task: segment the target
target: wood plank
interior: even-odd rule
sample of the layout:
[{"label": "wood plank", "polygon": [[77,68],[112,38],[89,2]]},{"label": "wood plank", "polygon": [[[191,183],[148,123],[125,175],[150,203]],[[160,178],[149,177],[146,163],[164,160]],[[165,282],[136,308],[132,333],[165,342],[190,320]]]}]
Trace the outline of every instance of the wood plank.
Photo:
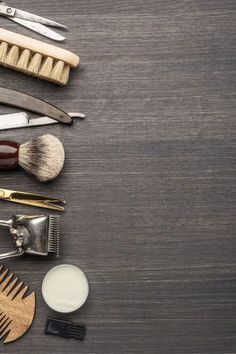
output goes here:
[{"label": "wood plank", "polygon": [[[20,352],[26,354],[56,353],[111,354],[233,354],[236,350],[235,327],[236,296],[235,227],[236,203],[235,183],[236,127],[235,73],[236,5],[235,0],[135,0],[131,1],[91,0],[48,1],[12,0],[10,4],[69,25],[68,39],[61,47],[75,52],[81,59],[80,70],[72,72],[69,87],[61,88],[0,67],[0,84],[28,92],[47,100],[69,111],[78,110],[87,114],[87,121],[75,123],[73,127],[57,126],[5,132],[1,132],[0,137],[13,138],[22,142],[46,132],[54,134],[64,141],[67,157],[64,171],[55,182],[43,186],[32,180],[21,171],[1,173],[1,185],[6,188],[15,188],[64,197],[68,201],[66,213],[62,216],[61,256],[60,260],[27,258],[6,261],[5,265],[21,276],[37,294],[37,313],[32,328],[23,338],[12,345],[3,347],[4,354]],[[40,288],[43,277],[50,268],[59,263],[71,263],[80,266],[88,277],[91,289],[89,300],[80,311],[69,316],[70,320],[86,323],[88,330],[84,343],[43,335],[46,317],[53,314],[43,302]],[[34,209],[1,202],[1,218],[6,218],[13,213],[36,213]],[[2,27],[42,40],[41,37],[3,18]],[[2,230],[1,249],[9,249],[10,241],[6,232]],[[14,111],[0,106],[0,113]]]}]

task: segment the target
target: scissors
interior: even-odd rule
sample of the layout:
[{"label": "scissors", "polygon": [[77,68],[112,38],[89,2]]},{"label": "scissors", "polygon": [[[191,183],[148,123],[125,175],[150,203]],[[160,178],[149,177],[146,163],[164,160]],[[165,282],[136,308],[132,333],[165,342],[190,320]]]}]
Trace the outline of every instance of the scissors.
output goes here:
[{"label": "scissors", "polygon": [[64,207],[63,207],[57,204],[65,204],[65,201],[61,199],[44,196],[36,194],[29,193],[11,190],[4,189],[0,189],[0,199],[8,201],[37,207],[42,208],[50,209],[60,211],[64,211]]},{"label": "scissors", "polygon": [[9,6],[2,1],[0,1],[0,16],[3,16],[36,32],[42,35],[57,41],[62,41],[66,38],[61,35],[53,30],[46,27],[47,26],[51,26],[57,28],[63,29],[67,29],[67,27],[59,23],[50,20],[19,9],[14,8]]}]

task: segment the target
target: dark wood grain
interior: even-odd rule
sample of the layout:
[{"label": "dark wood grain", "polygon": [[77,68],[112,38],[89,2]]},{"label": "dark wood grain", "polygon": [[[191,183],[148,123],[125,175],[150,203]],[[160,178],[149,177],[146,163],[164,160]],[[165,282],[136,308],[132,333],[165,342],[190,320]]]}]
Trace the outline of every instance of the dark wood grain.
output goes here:
[{"label": "dark wood grain", "polygon": [[[11,0],[12,5],[62,22],[70,27],[64,47],[81,55],[81,69],[73,72],[69,86],[61,88],[6,69],[0,68],[0,84],[28,92],[58,105],[68,111],[79,110],[87,114],[87,121],[75,123],[73,127],[57,126],[5,132],[1,132],[0,137],[13,138],[21,142],[49,131],[61,138],[65,145],[67,157],[64,171],[55,182],[44,186],[38,184],[21,171],[1,173],[1,186],[65,197],[68,203],[66,212],[62,217],[61,256],[60,260],[27,258],[3,262],[37,291],[37,314],[32,328],[21,340],[0,350],[5,353],[45,354],[49,353],[114,354],[232,354],[236,352],[236,241],[235,232],[236,198],[235,188],[236,150],[236,74],[236,2],[232,0],[89,0],[49,1]],[[84,343],[43,335],[46,317],[52,313],[43,302],[40,288],[43,277],[50,268],[58,263],[71,263],[79,266],[87,273],[91,288],[89,300],[81,310],[67,318],[86,323],[88,330]],[[13,213],[36,213],[36,209],[1,203],[1,218],[6,218]],[[1,19],[2,27],[41,39],[41,37],[5,19]],[[1,246],[4,250],[11,245],[6,233],[2,231]],[[1,107],[0,112],[11,112],[9,108]]]}]

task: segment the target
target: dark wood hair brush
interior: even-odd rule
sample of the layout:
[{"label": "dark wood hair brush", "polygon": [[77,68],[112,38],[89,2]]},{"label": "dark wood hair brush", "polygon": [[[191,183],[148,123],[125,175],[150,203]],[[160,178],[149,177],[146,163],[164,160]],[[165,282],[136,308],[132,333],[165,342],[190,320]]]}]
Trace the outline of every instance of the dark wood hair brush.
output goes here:
[{"label": "dark wood hair brush", "polygon": [[62,170],[64,164],[65,156],[64,148],[62,144],[54,135],[46,134],[21,145],[15,141],[7,140],[0,140],[0,170],[10,170],[20,166],[29,174],[36,178],[39,182],[47,182],[56,178]]}]

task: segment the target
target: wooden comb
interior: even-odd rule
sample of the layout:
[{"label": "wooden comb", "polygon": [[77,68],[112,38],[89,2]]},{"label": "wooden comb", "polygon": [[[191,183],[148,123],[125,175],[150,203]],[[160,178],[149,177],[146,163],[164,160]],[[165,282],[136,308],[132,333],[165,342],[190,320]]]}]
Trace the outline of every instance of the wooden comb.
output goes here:
[{"label": "wooden comb", "polygon": [[24,297],[25,294],[28,289],[28,286],[23,286],[23,281],[19,282],[17,278],[12,279],[14,275],[13,273],[9,273],[8,269],[3,270],[3,266],[0,266],[0,339],[3,339],[4,343],[8,343],[13,341],[21,337],[29,328],[32,323],[34,317],[35,311],[35,292],[31,292],[28,296]]},{"label": "wooden comb", "polygon": [[78,66],[80,60],[78,56],[64,49],[39,41],[4,29],[0,28],[0,64],[7,67],[23,72],[29,75],[35,76],[61,85],[66,85],[69,79],[70,68],[74,68]]}]

